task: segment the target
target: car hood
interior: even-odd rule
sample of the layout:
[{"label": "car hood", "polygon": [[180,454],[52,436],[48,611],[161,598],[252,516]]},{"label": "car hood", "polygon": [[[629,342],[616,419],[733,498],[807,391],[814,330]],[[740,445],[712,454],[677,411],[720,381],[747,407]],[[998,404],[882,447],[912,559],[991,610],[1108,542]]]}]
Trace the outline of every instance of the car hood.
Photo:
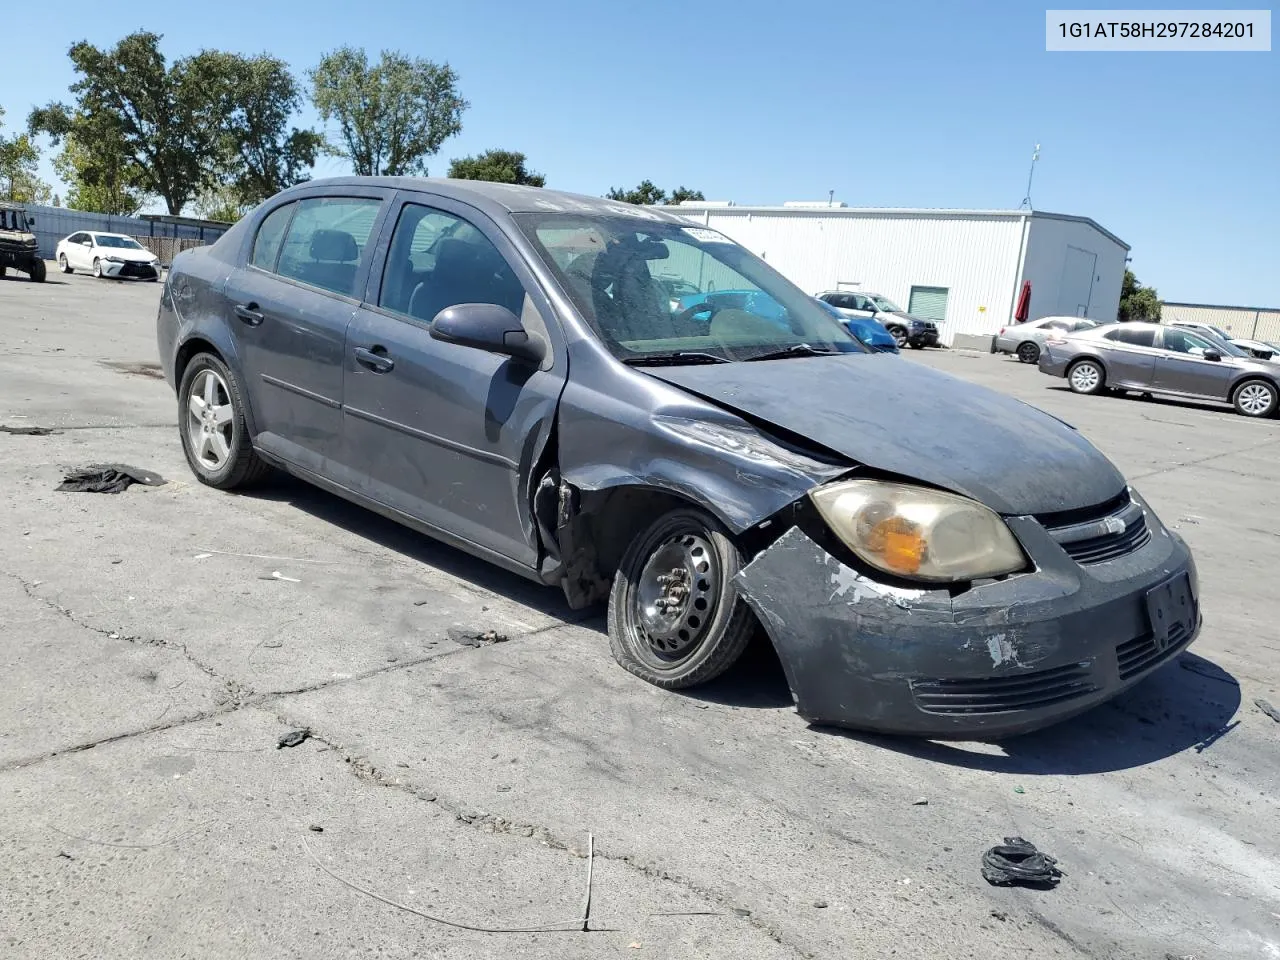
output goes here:
[{"label": "car hood", "polygon": [[1107,458],[1071,427],[1027,404],[895,356],[880,354],[848,354],[840,356],[654,368],[644,372],[755,421],[779,428],[859,463],[969,496],[1006,515],[1041,514],[1095,506],[1117,496],[1126,486],[1123,477]]},{"label": "car hood", "polygon": [[155,254],[145,250],[135,250],[120,248],[99,248],[97,255],[103,258],[116,257],[124,261],[149,263],[156,258]]}]

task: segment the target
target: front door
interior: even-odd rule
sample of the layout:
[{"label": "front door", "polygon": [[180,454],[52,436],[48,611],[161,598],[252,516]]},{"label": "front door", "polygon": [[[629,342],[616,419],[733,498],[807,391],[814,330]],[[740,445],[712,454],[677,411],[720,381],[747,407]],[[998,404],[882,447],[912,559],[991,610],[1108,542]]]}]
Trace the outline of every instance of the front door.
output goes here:
[{"label": "front door", "polygon": [[[1176,328],[1166,328],[1161,331],[1163,348],[1156,361],[1154,386],[1159,390],[1222,399],[1226,399],[1234,370],[1232,358],[1222,356],[1219,347],[1192,332]],[[1217,354],[1218,360],[1205,359],[1207,354]]]},{"label": "front door", "polygon": [[261,223],[247,265],[236,270],[227,283],[225,296],[253,414],[257,442],[264,450],[326,476],[341,447],[343,371],[346,331],[355,312],[371,258],[370,237],[375,237],[380,211],[391,190],[363,196],[315,196],[287,204],[270,213]]},{"label": "front door", "polygon": [[[516,252],[494,224],[465,205],[435,197],[429,206],[408,199],[401,207],[380,276],[347,331],[344,396],[344,466],[358,492],[442,530],[530,567],[536,565],[538,552],[530,506],[533,462],[549,435],[564,380],[565,361],[548,328],[549,307]],[[553,348],[540,370],[508,357],[431,339],[430,322],[443,308],[462,303],[495,303],[511,309],[531,334],[545,338]]]}]

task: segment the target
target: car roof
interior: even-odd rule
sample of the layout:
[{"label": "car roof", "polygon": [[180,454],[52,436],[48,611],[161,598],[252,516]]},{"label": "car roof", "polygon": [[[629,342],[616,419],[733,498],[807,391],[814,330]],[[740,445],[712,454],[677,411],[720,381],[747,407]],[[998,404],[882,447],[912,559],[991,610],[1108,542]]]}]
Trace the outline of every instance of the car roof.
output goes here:
[{"label": "car roof", "polygon": [[125,239],[133,239],[130,235],[118,233],[102,231],[86,230],[88,231],[77,231],[79,232],[83,232],[95,237],[113,237]]},{"label": "car roof", "polygon": [[285,191],[280,196],[318,188],[329,189],[347,187],[386,187],[407,191],[422,191],[468,203],[488,212],[517,213],[583,213],[593,215],[627,216],[690,226],[690,217],[667,213],[662,207],[640,206],[612,200],[537,187],[445,178],[344,176],[307,181]]}]

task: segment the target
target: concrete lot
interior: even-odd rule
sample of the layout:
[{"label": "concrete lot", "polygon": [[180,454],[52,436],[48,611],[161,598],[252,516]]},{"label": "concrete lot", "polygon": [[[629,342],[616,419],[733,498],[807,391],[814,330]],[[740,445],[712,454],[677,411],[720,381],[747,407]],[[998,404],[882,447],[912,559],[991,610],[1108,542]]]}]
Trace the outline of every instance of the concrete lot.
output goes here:
[{"label": "concrete lot", "polygon": [[[0,425],[57,427],[51,436],[0,435],[0,671],[0,954],[8,958],[341,957],[1028,957],[1280,957],[1280,727],[1252,704],[1259,697],[1280,705],[1280,596],[1273,585],[1280,562],[1280,422],[1251,422],[1212,406],[1074,396],[1030,367],[989,356],[937,351],[908,357],[1013,394],[1075,424],[1117,462],[1159,512],[1191,542],[1200,566],[1206,627],[1192,654],[1085,718],[1001,745],[901,741],[810,729],[794,715],[776,661],[762,648],[714,686],[683,695],[653,689],[613,665],[598,613],[571,613],[555,590],[538,588],[286,478],[253,495],[226,495],[194,483],[181,457],[173,394],[154,374],[156,284],[127,285],[51,273],[47,284],[0,280]],[[993,889],[978,873],[984,848],[1018,834],[1057,856],[1068,874],[1056,891]],[[104,460],[152,468],[172,482],[112,496],[53,492],[65,468]],[[591,932],[483,933],[443,925],[367,897],[324,871],[438,918],[485,927],[537,927],[582,917],[588,833],[594,834]],[[499,631],[511,641],[474,649],[449,638],[452,629]],[[307,725],[313,738],[294,749],[276,749],[281,734]]]}]

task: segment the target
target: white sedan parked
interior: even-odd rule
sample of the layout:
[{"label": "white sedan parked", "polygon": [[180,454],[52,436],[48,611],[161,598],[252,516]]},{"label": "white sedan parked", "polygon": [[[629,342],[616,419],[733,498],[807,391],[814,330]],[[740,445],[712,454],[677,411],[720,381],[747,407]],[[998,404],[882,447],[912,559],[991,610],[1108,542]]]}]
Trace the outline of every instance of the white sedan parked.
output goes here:
[{"label": "white sedan parked", "polygon": [[161,272],[160,259],[130,237],[124,235],[91,231],[73,233],[59,242],[56,249],[56,258],[62,273],[71,273],[78,269],[90,271],[96,277],[144,279],[158,282]]}]

